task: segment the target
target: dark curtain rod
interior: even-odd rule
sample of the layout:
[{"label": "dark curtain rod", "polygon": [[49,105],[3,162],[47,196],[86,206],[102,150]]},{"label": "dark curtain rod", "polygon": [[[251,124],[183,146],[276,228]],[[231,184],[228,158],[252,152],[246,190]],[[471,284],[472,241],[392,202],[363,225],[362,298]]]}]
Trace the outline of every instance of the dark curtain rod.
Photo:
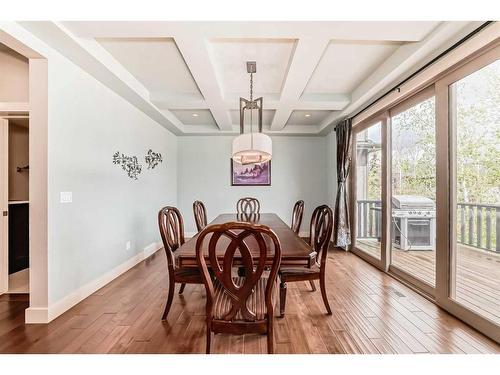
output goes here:
[{"label": "dark curtain rod", "polygon": [[[444,56],[484,29],[484,28],[488,26],[495,21],[487,21],[458,41],[450,47],[444,51],[436,57],[427,63],[391,89],[386,92],[359,111],[350,118],[356,117],[361,113],[369,108],[394,91],[398,89],[402,85],[414,77],[425,69]],[[337,126],[333,129],[335,130]]]}]

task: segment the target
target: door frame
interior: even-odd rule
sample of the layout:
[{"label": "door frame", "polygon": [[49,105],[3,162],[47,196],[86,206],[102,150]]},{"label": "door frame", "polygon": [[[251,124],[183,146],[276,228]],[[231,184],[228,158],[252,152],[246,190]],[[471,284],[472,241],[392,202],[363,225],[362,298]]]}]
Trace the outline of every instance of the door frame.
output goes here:
[{"label": "door frame", "polygon": [[[387,252],[388,236],[386,235],[388,222],[387,221],[387,202],[384,198],[387,194],[387,171],[384,167],[387,163],[387,133],[388,129],[387,122],[391,120],[388,117],[388,111],[381,114],[367,119],[355,127],[353,127],[352,146],[352,155],[356,155],[351,159],[351,172],[349,178],[350,198],[350,207],[351,243],[350,250],[354,253],[368,262],[379,268],[383,269],[387,272]],[[381,199],[382,203],[381,214],[381,238],[380,249],[381,255],[380,260],[376,258],[364,251],[356,247],[357,227],[357,211],[356,207],[357,197],[356,167],[357,151],[356,138],[357,134],[365,130],[378,123],[381,122],[381,149],[382,153],[381,164],[381,179],[382,183],[381,192]]]},{"label": "door frame", "polygon": [[455,247],[456,229],[455,223],[456,213],[456,133],[455,124],[451,115],[450,108],[454,98],[450,95],[449,88],[452,84],[499,59],[500,59],[500,40],[485,47],[475,56],[436,82],[436,122],[438,131],[436,135],[438,149],[437,162],[437,201],[441,212],[446,213],[437,218],[436,229],[442,236],[436,240],[436,246],[443,250],[436,254],[436,300],[437,304],[500,343],[500,330],[497,324],[460,304],[450,296],[454,293],[456,257]]},{"label": "door frame", "polygon": [[52,319],[49,309],[48,286],[48,62],[47,58],[24,43],[31,43],[31,39],[25,35],[25,30],[16,26],[8,25],[0,30],[0,42],[29,59],[29,103],[1,103],[1,110],[15,113],[28,111],[30,120],[29,147],[29,163],[30,167],[29,182],[29,255],[30,262],[29,275],[29,287],[30,295],[29,308],[25,310],[25,323],[47,323]]},{"label": "door frame", "polygon": [[[355,247],[356,225],[355,157],[352,158],[352,172],[349,177],[351,230],[352,234],[349,250],[368,262],[400,281],[437,305],[494,340],[500,343],[500,331],[498,325],[461,305],[449,297],[454,275],[451,271],[454,260],[450,242],[455,228],[451,225],[454,212],[450,212],[454,198],[454,190],[452,186],[454,174],[453,155],[453,125],[449,118],[449,103],[448,86],[452,83],[490,63],[494,53],[500,54],[500,38],[491,35],[487,32],[479,37],[479,41],[474,41],[471,48],[462,54],[462,59],[445,70],[436,72],[433,79],[425,80],[417,78],[409,86],[419,89],[407,90],[401,89],[404,94],[398,95],[376,112],[366,115],[360,115],[361,119],[353,124],[353,134],[373,124],[378,116],[386,116],[387,120],[382,141],[386,141],[383,150],[383,168],[386,172],[382,179],[385,201],[390,202],[391,196],[389,189],[392,163],[391,158],[390,110],[415,97],[428,86],[434,86],[434,91],[436,110],[435,124],[436,132],[436,272],[435,289],[408,274],[402,275],[402,270],[391,264],[390,231],[385,229],[385,246],[381,248],[383,262],[379,261]],[[384,207],[385,218],[384,223],[387,229],[390,222],[390,203]],[[352,151],[356,153],[355,136],[353,138]]]},{"label": "door frame", "polygon": [[0,295],[6,293],[9,287],[8,258],[8,136],[9,120],[0,117],[0,181],[2,181],[0,185],[0,215],[1,220],[0,225]]}]

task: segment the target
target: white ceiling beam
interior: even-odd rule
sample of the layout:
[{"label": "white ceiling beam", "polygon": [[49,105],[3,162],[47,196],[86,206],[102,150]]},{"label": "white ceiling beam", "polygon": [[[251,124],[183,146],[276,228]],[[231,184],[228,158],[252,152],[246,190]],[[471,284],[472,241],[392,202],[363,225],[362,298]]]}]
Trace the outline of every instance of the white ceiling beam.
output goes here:
[{"label": "white ceiling beam", "polygon": [[304,37],[298,40],[293,54],[291,63],[287,73],[280,97],[281,104],[277,109],[271,125],[271,130],[281,130],[285,125],[291,113],[295,109],[292,104],[299,101],[300,97],[322,56],[331,38],[321,35],[314,35]]},{"label": "white ceiling beam", "polygon": [[200,34],[191,28],[180,27],[175,34],[174,39],[199,89],[205,100],[208,107],[211,111],[214,118],[220,130],[230,130],[232,126],[229,114],[225,107],[224,97],[214,69],[208,48],[207,42],[204,35]]},{"label": "white ceiling beam", "polygon": [[158,123],[177,135],[182,133],[183,124],[174,116],[168,113],[163,113],[150,102],[148,91],[127,71],[102,48],[96,42],[76,37],[61,23],[45,21],[28,21],[19,23],[23,27],[69,59],[88,73],[128,101]]},{"label": "white ceiling beam", "polygon": [[107,38],[126,37],[143,38],[163,36],[174,36],[180,28],[196,30],[207,38],[280,38],[299,39],[311,34],[325,35],[330,39],[347,40],[416,42],[421,40],[424,36],[421,31],[440,23],[435,21],[298,21],[265,21],[259,22],[251,21],[219,22],[215,21],[199,22],[170,21],[68,21],[63,23],[67,25],[80,37]]},{"label": "white ceiling beam", "polygon": [[399,48],[383,63],[357,86],[352,93],[352,101],[344,110],[339,113],[334,113],[325,119],[320,125],[320,130],[321,134],[325,134],[329,132],[335,123],[342,119],[355,113],[386,91],[407,77],[419,68],[479,26],[482,22],[476,22],[465,21],[461,22],[445,22],[441,24],[435,29],[423,40],[419,42],[404,45]]},{"label": "white ceiling beam", "polygon": [[[283,129],[278,131],[274,131],[264,128],[263,132],[270,135],[279,136],[317,136],[319,130],[318,126],[307,125],[288,126]],[[182,135],[186,136],[201,135],[235,135],[239,134],[239,126],[233,125],[231,130],[223,131],[206,126],[190,125],[185,127],[184,133]]]}]

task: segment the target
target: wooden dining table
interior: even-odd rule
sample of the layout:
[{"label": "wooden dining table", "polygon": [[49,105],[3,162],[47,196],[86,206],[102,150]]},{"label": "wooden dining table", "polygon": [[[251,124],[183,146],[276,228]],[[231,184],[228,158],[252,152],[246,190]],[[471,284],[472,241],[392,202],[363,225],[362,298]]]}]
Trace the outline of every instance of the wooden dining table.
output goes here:
[{"label": "wooden dining table", "polygon": [[[309,245],[295,233],[290,228],[277,214],[271,213],[266,213],[250,215],[234,214],[222,214],[217,216],[209,225],[214,224],[220,224],[238,221],[250,222],[267,226],[271,228],[276,234],[280,242],[282,255],[281,262],[281,266],[296,266],[311,267],[315,260],[316,254]],[[198,237],[198,233],[179,247],[175,254],[177,265],[182,268],[187,267],[198,267],[196,259],[196,242]],[[249,238],[245,241],[251,253],[257,257],[259,256],[259,252],[256,241],[252,238]],[[217,244],[217,251],[222,257],[229,243],[229,239],[221,238]],[[206,239],[203,243],[205,253],[209,254],[207,249],[209,236]],[[234,266],[241,265],[241,258],[236,255]],[[273,254],[271,252],[267,258],[270,265],[272,262]]]}]

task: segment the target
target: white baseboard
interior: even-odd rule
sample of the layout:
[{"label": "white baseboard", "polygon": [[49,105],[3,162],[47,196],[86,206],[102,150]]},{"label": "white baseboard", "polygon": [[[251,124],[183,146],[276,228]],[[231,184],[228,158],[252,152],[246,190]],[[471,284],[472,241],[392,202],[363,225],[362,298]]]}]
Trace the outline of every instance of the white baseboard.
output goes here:
[{"label": "white baseboard", "polygon": [[25,312],[25,317],[26,323],[48,323],[74,306],[92,294],[106,285],[110,282],[136,265],[150,256],[163,247],[162,243],[152,243],[146,247],[140,252],[100,277],[88,283],[64,297],[47,308],[29,307]]},{"label": "white baseboard", "polygon": [[30,307],[25,310],[25,323],[30,324],[44,323],[48,323],[49,322],[48,313],[48,308],[42,308]]}]

